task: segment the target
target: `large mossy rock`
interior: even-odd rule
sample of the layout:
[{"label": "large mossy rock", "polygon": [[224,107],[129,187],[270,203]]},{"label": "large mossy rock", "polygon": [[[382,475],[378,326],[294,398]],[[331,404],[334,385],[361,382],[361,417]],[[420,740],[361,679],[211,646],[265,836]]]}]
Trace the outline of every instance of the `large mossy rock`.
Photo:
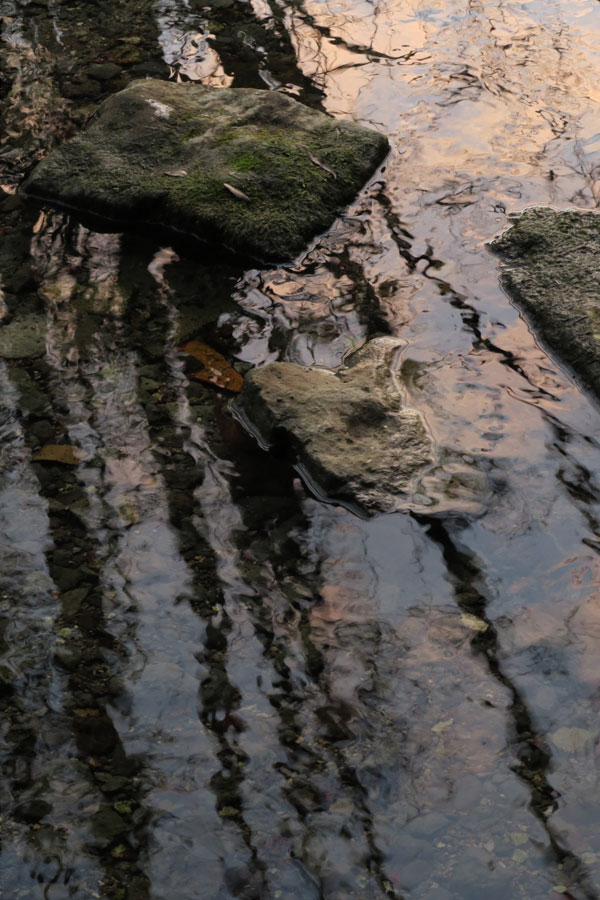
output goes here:
[{"label": "large mossy rock", "polygon": [[242,393],[234,405],[264,444],[270,446],[285,442],[314,485],[330,498],[356,504],[370,513],[393,510],[405,504],[414,486],[415,477],[432,463],[432,445],[430,437],[419,414],[403,406],[395,375],[395,361],[404,342],[389,338],[376,338],[350,356],[343,367],[335,371],[289,363],[274,363],[255,369],[247,376]]},{"label": "large mossy rock", "polygon": [[249,89],[223,89],[188,83],[140,80],[102,103],[83,132],[63,145],[38,165],[22,187],[26,196],[86,214],[93,214],[123,225],[158,226],[207,240],[262,259],[284,260],[297,255],[311,238],[331,224],[342,207],[350,201],[384,157],[389,146],[386,137],[349,121],[334,119],[306,107],[281,93]]},{"label": "large mossy rock", "polygon": [[572,366],[588,387],[600,397],[600,214],[575,211],[559,211],[548,208],[532,208],[525,211],[510,228],[489,244],[505,263],[502,274],[504,284],[512,297],[529,313],[540,335],[561,358]]}]

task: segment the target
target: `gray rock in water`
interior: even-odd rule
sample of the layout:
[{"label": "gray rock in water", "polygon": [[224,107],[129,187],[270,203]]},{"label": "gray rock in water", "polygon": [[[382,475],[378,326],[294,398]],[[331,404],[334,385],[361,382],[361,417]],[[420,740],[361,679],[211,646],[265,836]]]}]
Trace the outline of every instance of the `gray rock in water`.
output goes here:
[{"label": "gray rock in water", "polygon": [[541,336],[562,359],[571,365],[584,382],[599,396],[600,391],[600,216],[596,213],[573,211],[558,211],[547,208],[533,208],[525,211],[508,230],[489,245],[505,262],[502,277],[509,293],[529,313]]},{"label": "gray rock in water", "polygon": [[83,133],[63,145],[39,164],[23,185],[24,196],[87,214],[97,215],[121,224],[155,226],[198,237],[262,259],[287,259],[296,255],[314,235],[330,226],[341,208],[352,199],[390,149],[385,136],[346,120],[336,120],[306,107],[281,93],[249,89],[223,89],[194,84],[148,80],[137,81],[102,103]]},{"label": "gray rock in water", "polygon": [[395,363],[404,342],[390,338],[379,338],[371,341],[350,356],[343,367],[336,371],[287,363],[275,363],[253,370],[246,378],[242,393],[234,405],[245,422],[250,424],[265,445],[275,445],[284,437],[307,476],[330,498],[358,505],[371,514],[396,509],[409,498],[415,477],[432,462],[432,442],[419,413],[403,406],[395,375]]}]

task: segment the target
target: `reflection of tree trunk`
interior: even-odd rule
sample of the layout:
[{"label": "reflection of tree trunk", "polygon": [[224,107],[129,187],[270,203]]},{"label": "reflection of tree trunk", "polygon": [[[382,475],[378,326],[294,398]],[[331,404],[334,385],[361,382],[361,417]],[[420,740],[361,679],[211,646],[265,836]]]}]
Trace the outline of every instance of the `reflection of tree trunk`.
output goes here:
[{"label": "reflection of tree trunk", "polygon": [[485,623],[486,629],[476,633],[471,642],[472,649],[486,657],[491,675],[508,691],[511,701],[508,711],[512,732],[513,747],[518,761],[514,771],[529,790],[531,810],[546,833],[556,862],[567,869],[570,877],[581,889],[588,900],[597,900],[599,895],[592,885],[583,862],[574,852],[563,846],[548,817],[557,806],[557,796],[548,779],[551,757],[536,731],[532,715],[518,688],[502,670],[498,657],[498,637],[496,629],[486,614],[488,600],[485,594],[485,576],[475,555],[460,547],[459,543],[452,535],[449,527],[440,519],[414,515],[415,520],[427,527],[429,537],[440,547],[448,572],[448,579],[454,587],[456,603],[463,612],[476,617]]},{"label": "reflection of tree trunk", "polygon": [[[132,887],[138,900],[148,897],[149,881],[144,873],[142,861],[147,851],[147,820],[139,778],[141,760],[128,757],[107,708],[107,696],[113,704],[119,697],[119,681],[102,648],[108,648],[112,654],[121,652],[107,633],[98,568],[95,563],[97,551],[103,556],[104,548],[97,547],[78,516],[65,507],[65,473],[61,468],[40,464],[41,494],[47,501],[52,551],[47,554],[49,573],[59,586],[67,571],[71,572],[70,591],[62,591],[67,601],[59,612],[58,629],[65,628],[65,638],[56,659],[57,666],[68,673],[62,705],[67,716],[55,725],[56,733],[65,728],[64,740],[74,737],[82,767],[101,801],[98,813],[91,818],[91,830],[98,843],[94,851],[104,871],[105,892],[108,897],[118,888]],[[86,504],[87,496],[82,486],[71,482],[69,488],[70,503]],[[47,374],[44,365],[31,372],[38,384],[44,384]],[[26,437],[35,446],[38,442],[35,436],[30,437],[28,427],[33,421],[25,421]],[[103,816],[110,818],[111,830],[107,835],[103,827]],[[73,602],[78,591],[86,598],[80,603]],[[121,815],[115,811],[115,804],[130,813]],[[58,440],[62,438],[59,424],[54,420]],[[63,864],[70,865],[69,855],[66,851]],[[135,826],[129,816],[135,812]]]},{"label": "reflection of tree trunk", "polygon": [[[141,364],[151,368],[161,387],[159,392],[140,390],[139,399],[147,418],[149,434],[156,449],[155,454],[165,486],[169,520],[177,538],[180,553],[191,576],[184,601],[205,626],[203,646],[198,646],[196,657],[204,669],[204,676],[198,686],[197,710],[200,721],[210,735],[216,769],[206,781],[214,794],[219,815],[236,826],[252,860],[252,883],[257,885],[255,896],[263,896],[265,867],[260,858],[251,828],[244,818],[243,789],[248,758],[237,738],[246,726],[237,711],[242,702],[242,691],[232,680],[228,671],[229,643],[233,624],[227,611],[224,583],[219,576],[220,550],[226,556],[226,548],[212,544],[205,532],[206,513],[197,499],[213,476],[208,470],[216,461],[208,446],[203,459],[190,452],[190,422],[179,420],[173,409],[180,407],[182,384],[187,381],[178,368],[173,369],[176,308],[161,266],[153,266],[136,250],[134,238],[126,239],[122,260],[126,280],[132,280],[143,299],[141,306],[145,322],[151,321],[152,336],[149,341],[147,332],[136,348]],[[196,299],[204,274],[207,290],[222,292],[225,306],[228,291],[234,284],[233,269],[215,269],[173,257],[168,277],[186,286],[178,295],[179,302],[191,288]],[[213,396],[212,389],[190,381],[190,400]],[[134,322],[141,309],[132,303],[131,335],[143,333],[143,324]],[[211,410],[203,404],[203,426],[212,431],[214,422]],[[227,504],[222,504],[220,515],[228,515]],[[237,510],[231,506],[233,524]]]},{"label": "reflection of tree trunk", "polygon": [[[283,24],[283,12],[276,3],[270,5],[271,16],[263,20],[253,15],[251,5],[240,0],[229,0],[223,3],[215,3],[210,13],[203,13],[209,16],[208,26],[214,34],[211,42],[222,61],[226,72],[234,76],[233,87],[265,88],[274,86],[275,82],[283,87],[292,86],[298,89],[297,98],[311,107],[321,107],[323,93],[302,72],[298,65],[292,43]],[[205,11],[206,3],[202,0],[196,0],[198,6]]]}]

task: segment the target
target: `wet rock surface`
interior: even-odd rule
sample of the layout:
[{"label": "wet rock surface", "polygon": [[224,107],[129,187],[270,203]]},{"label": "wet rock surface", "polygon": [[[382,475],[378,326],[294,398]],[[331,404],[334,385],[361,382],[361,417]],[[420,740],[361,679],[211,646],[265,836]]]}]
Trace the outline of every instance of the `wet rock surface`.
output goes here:
[{"label": "wet rock surface", "polygon": [[287,363],[276,363],[254,370],[247,376],[238,407],[257,430],[263,442],[275,446],[287,440],[305,471],[328,496],[354,503],[372,513],[393,509],[409,495],[415,476],[432,462],[432,444],[421,417],[415,410],[404,407],[395,374],[398,357],[405,342],[383,337],[374,339],[348,357],[344,366],[336,371]]},{"label": "wet rock surface", "polygon": [[533,208],[525,211],[510,228],[492,242],[490,247],[504,259],[503,281],[512,297],[530,313],[540,335],[561,358],[572,366],[585,383],[596,395],[600,395],[600,297],[598,287],[600,275],[600,217],[596,212],[560,211],[549,208]]},{"label": "wet rock surface", "polygon": [[349,121],[334,120],[280,93],[247,89],[231,90],[198,85],[147,80],[136,82],[101,104],[85,131],[58,149],[40,164],[23,185],[25,196],[124,223],[160,226],[263,259],[287,259],[297,254],[314,235],[331,225],[340,209],[353,198],[386,154],[389,144],[384,136]]}]

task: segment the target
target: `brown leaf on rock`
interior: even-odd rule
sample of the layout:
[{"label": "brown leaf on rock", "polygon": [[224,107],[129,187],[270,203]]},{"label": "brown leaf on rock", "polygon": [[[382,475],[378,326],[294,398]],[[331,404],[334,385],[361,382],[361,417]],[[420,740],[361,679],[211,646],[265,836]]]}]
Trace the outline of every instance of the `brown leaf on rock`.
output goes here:
[{"label": "brown leaf on rock", "polygon": [[82,461],[83,455],[80,449],[71,445],[60,445],[46,444],[32,457],[32,461],[37,462],[44,461],[57,463],[65,465],[77,466]]},{"label": "brown leaf on rock", "polygon": [[243,378],[227,361],[224,357],[208,345],[199,341],[190,341],[180,349],[202,363],[203,368],[191,374],[190,378],[216,386],[235,393],[240,392],[243,386]]},{"label": "brown leaf on rock", "polygon": [[238,199],[242,200],[246,202],[250,202],[250,198],[244,192],[232,185],[224,182],[224,187],[234,196]]},{"label": "brown leaf on rock", "polygon": [[309,152],[308,154],[311,161],[314,164],[318,166],[333,176],[334,179],[337,179],[337,176],[335,172],[332,168]]}]

